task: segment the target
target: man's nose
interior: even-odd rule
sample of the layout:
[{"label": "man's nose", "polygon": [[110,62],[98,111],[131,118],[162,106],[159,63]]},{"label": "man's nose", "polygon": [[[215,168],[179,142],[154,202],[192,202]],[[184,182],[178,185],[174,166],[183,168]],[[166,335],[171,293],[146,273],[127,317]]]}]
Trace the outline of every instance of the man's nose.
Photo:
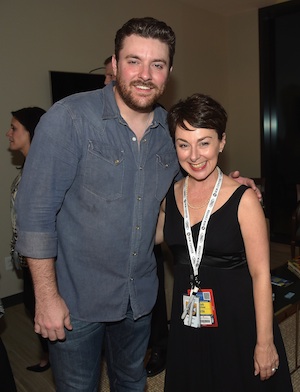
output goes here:
[{"label": "man's nose", "polygon": [[148,80],[152,78],[151,74],[151,70],[150,66],[145,64],[146,65],[142,65],[140,71],[139,76],[144,80]]}]

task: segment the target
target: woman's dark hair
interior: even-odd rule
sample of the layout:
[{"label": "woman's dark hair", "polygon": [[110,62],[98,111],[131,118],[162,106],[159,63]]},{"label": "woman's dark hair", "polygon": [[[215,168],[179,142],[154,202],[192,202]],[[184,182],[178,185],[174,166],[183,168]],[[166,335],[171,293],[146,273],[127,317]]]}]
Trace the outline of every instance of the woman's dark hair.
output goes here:
[{"label": "woman's dark hair", "polygon": [[26,107],[28,108],[23,108],[19,110],[11,112],[12,116],[18,120],[26,129],[29,132],[30,136],[30,142],[31,142],[34,135],[35,129],[41,117],[46,111],[43,109],[39,107]]},{"label": "woman's dark hair", "polygon": [[207,95],[196,93],[184,100],[181,100],[171,108],[168,114],[168,122],[170,133],[174,141],[176,128],[178,126],[184,129],[189,130],[189,129],[184,122],[188,122],[193,128],[203,128],[216,130],[219,140],[221,140],[222,136],[226,129],[227,119],[227,114],[224,108],[216,101]]},{"label": "woman's dark hair", "polygon": [[145,17],[143,18],[133,18],[128,21],[117,31],[115,39],[115,50],[116,60],[119,61],[119,55],[120,51],[123,47],[124,39],[129,36],[133,35],[137,35],[144,38],[150,38],[157,39],[164,43],[168,45],[169,51],[169,65],[171,69],[173,63],[173,59],[175,52],[175,43],[176,41],[175,34],[170,26],[168,26],[165,22],[157,20],[151,17]]}]

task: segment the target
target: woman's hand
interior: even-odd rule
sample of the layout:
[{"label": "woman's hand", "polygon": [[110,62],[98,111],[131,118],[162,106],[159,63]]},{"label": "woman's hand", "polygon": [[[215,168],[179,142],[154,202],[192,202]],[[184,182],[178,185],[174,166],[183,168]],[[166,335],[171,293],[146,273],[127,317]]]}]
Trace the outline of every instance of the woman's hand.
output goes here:
[{"label": "woman's hand", "polygon": [[260,380],[266,380],[274,375],[279,366],[279,357],[274,343],[264,346],[257,344],[256,345],[254,353],[254,366],[255,370],[254,373],[256,377],[260,373]]}]

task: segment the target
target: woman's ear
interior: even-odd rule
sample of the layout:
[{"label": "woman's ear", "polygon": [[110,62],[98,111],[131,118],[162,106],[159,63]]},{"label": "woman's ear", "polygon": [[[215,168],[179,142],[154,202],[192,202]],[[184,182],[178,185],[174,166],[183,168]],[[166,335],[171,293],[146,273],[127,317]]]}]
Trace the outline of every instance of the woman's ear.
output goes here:
[{"label": "woman's ear", "polygon": [[225,146],[226,142],[226,134],[225,131],[222,135],[222,139],[220,143],[220,147],[219,152],[221,153],[223,150]]}]

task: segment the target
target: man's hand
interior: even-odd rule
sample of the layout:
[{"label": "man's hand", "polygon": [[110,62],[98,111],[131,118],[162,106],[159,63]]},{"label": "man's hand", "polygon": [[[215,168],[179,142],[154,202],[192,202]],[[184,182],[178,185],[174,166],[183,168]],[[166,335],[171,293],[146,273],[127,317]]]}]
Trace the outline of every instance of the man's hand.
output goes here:
[{"label": "man's hand", "polygon": [[72,331],[72,324],[71,326],[69,311],[63,299],[58,295],[57,296],[39,301],[36,302],[36,306],[35,325],[34,329],[36,333],[41,334],[45,338],[49,338],[50,341],[61,340],[65,340],[65,332],[64,328]]},{"label": "man's hand", "polygon": [[56,281],[55,268],[55,259],[37,259],[27,258],[27,262],[30,268],[31,273],[34,286],[36,303],[35,310],[35,324],[34,329],[36,333],[40,334],[45,338],[49,338],[50,341],[61,340],[65,339],[65,328],[72,331],[72,326],[70,320],[69,310],[65,302],[59,293]]},{"label": "man's hand", "polygon": [[236,171],[229,173],[229,175],[231,178],[235,180],[239,183],[243,185],[245,185],[252,188],[255,192],[260,202],[262,202],[262,195],[259,189],[253,180],[249,178],[243,177],[240,176],[240,172],[239,171]]}]

